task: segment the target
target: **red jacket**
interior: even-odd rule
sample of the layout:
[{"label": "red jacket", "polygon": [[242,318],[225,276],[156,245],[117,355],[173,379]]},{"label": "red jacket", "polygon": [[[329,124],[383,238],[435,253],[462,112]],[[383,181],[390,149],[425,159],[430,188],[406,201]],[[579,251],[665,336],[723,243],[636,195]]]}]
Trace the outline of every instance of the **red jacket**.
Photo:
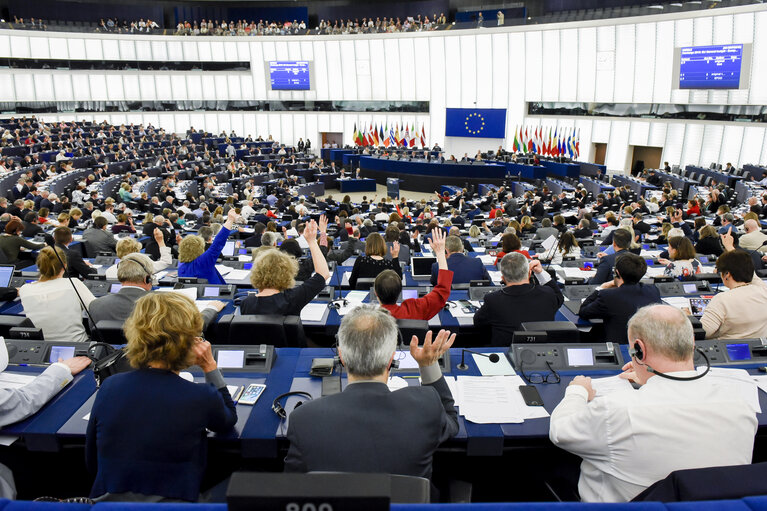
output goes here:
[{"label": "red jacket", "polygon": [[[401,319],[428,320],[438,314],[441,309],[445,306],[450,294],[453,276],[453,272],[449,270],[439,270],[438,274],[437,285],[425,296],[421,298],[404,300],[401,305],[391,304],[385,304],[381,306],[388,310],[394,318]],[[409,344],[409,339],[404,341]]]}]

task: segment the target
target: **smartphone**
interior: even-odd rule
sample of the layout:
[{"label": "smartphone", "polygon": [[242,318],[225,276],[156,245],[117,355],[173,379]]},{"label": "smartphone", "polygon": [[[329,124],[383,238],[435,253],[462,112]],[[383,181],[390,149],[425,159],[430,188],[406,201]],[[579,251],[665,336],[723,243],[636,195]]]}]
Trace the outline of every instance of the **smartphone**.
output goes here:
[{"label": "smartphone", "polygon": [[458,302],[461,307],[462,312],[468,314],[472,313],[476,313],[478,309],[475,305],[471,304],[468,300],[459,300]]},{"label": "smartphone", "polygon": [[238,401],[238,404],[249,405],[253,405],[257,402],[258,398],[262,395],[267,385],[261,384],[250,384],[242,393]]},{"label": "smartphone", "polygon": [[529,406],[543,406],[543,401],[536,387],[531,385],[525,385],[523,386],[519,386],[519,389],[525,402]]}]

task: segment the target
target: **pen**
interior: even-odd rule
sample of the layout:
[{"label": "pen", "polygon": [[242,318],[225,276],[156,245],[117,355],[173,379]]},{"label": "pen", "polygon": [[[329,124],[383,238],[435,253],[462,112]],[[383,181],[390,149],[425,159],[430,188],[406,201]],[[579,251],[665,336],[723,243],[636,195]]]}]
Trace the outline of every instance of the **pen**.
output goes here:
[{"label": "pen", "polygon": [[420,376],[402,376],[403,379],[416,379],[420,378]]}]

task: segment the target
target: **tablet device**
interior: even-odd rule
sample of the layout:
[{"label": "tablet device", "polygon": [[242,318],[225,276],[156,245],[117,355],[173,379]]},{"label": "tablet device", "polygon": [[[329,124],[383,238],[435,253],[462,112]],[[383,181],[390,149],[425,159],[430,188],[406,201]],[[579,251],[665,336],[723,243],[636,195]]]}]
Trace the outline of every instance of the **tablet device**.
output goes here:
[{"label": "tablet device", "polygon": [[261,384],[250,384],[242,393],[238,401],[238,404],[250,405],[254,405],[263,393],[267,385]]}]

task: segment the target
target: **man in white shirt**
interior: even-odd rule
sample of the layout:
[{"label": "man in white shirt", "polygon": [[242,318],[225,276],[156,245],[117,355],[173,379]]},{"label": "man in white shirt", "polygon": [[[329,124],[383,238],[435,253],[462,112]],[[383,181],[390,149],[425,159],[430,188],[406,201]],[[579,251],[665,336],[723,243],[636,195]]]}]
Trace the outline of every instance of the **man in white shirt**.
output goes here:
[{"label": "man in white shirt", "polygon": [[739,246],[744,249],[750,251],[757,250],[761,252],[767,252],[767,246],[764,245],[767,243],[767,236],[761,232],[760,227],[756,220],[747,219],[744,224],[745,234],[739,237]]},{"label": "man in white shirt", "polygon": [[241,213],[240,213],[242,217],[246,222],[256,215],[256,211],[253,207],[254,204],[252,200],[249,200],[245,202],[245,205],[241,209]]},{"label": "man in white shirt", "polygon": [[554,444],[583,458],[578,488],[581,499],[588,502],[617,502],[630,500],[654,483],[676,470],[733,465],[750,464],[757,425],[756,412],[745,396],[757,392],[752,381],[708,375],[697,378],[693,360],[695,349],[693,330],[689,320],[679,309],[665,305],[653,305],[641,308],[628,323],[629,343],[632,349],[632,361],[626,364],[622,376],[642,385],[638,390],[628,389],[597,395],[589,378],[578,376],[570,383],[563,399],[553,412],[550,421],[550,439]]}]

